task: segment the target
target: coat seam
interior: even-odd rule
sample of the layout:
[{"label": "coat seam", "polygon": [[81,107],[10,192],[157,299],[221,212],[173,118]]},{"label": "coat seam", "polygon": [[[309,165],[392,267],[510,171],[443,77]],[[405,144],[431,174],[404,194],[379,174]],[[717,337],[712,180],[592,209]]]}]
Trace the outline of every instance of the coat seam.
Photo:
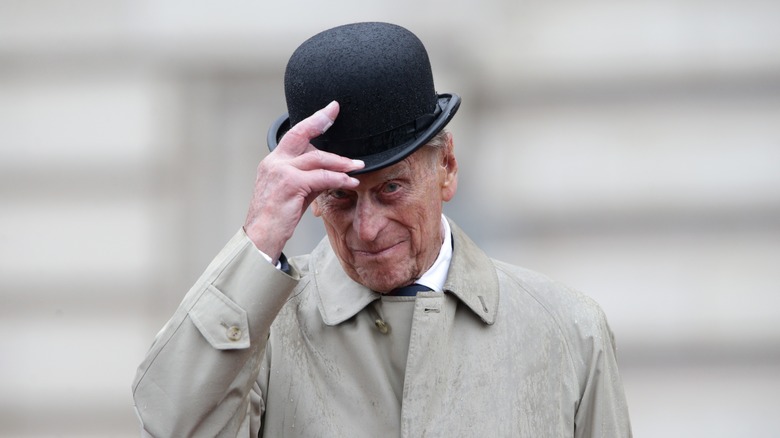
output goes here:
[{"label": "coat seam", "polygon": [[539,304],[553,321],[558,331],[565,346],[567,356],[572,372],[577,375],[576,371],[577,369],[573,356],[568,338],[562,324],[559,319],[538,297],[515,277],[496,263],[494,263],[496,270],[499,270],[520,289],[526,292],[533,300]]}]

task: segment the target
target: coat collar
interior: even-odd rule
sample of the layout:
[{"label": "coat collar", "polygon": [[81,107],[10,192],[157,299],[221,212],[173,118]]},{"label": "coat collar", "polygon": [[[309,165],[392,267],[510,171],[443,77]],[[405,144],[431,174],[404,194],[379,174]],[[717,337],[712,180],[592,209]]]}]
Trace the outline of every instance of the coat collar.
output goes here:
[{"label": "coat collar", "polygon": [[[452,220],[448,219],[452,229],[453,245],[453,253],[448,275],[444,285],[444,292],[453,294],[487,324],[494,324],[496,316],[499,296],[498,278],[492,262],[489,258]],[[379,299],[381,295],[351,280],[342,268],[326,236],[314,250],[310,259],[310,270],[313,274],[315,290],[321,315],[325,324],[333,326],[351,318],[372,302]]]},{"label": "coat collar", "polygon": [[452,228],[453,240],[453,254],[449,271],[443,290],[456,296],[487,324],[492,325],[495,321],[499,299],[499,284],[496,270],[492,261],[453,221],[448,219]]}]

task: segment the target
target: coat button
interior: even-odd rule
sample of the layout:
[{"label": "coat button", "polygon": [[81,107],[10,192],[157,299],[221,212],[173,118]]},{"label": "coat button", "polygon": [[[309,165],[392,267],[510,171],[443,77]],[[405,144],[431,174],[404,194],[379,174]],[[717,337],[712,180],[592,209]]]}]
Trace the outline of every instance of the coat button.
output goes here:
[{"label": "coat button", "polygon": [[383,334],[387,334],[389,331],[389,326],[381,319],[376,319],[375,324],[378,330]]},{"label": "coat button", "polygon": [[227,329],[227,338],[231,341],[238,341],[241,339],[242,333],[241,329],[236,326],[232,326]]}]

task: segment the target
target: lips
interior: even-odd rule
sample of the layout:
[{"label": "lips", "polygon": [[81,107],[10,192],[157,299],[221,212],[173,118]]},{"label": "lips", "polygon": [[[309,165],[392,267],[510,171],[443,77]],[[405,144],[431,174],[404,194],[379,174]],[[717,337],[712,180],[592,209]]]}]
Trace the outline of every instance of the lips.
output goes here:
[{"label": "lips", "polygon": [[380,248],[350,248],[351,252],[356,256],[373,258],[374,257],[381,257],[389,254],[395,249],[399,247],[404,241]]}]

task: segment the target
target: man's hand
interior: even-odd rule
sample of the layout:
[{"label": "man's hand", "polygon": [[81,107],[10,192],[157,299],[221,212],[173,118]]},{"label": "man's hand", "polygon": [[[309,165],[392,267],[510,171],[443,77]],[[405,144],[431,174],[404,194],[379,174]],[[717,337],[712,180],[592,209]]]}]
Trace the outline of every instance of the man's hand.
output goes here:
[{"label": "man's hand", "polygon": [[245,232],[257,248],[272,258],[275,263],[280,256],[284,246],[291,237],[302,216],[310,204],[321,191],[337,188],[353,189],[360,183],[357,179],[349,177],[346,173],[364,167],[364,162],[350,159],[316,149],[310,144],[310,140],[324,133],[333,123],[339,111],[338,103],[334,101],[308,118],[293,126],[283,137],[276,148],[258,164],[255,186],[244,227]]}]

